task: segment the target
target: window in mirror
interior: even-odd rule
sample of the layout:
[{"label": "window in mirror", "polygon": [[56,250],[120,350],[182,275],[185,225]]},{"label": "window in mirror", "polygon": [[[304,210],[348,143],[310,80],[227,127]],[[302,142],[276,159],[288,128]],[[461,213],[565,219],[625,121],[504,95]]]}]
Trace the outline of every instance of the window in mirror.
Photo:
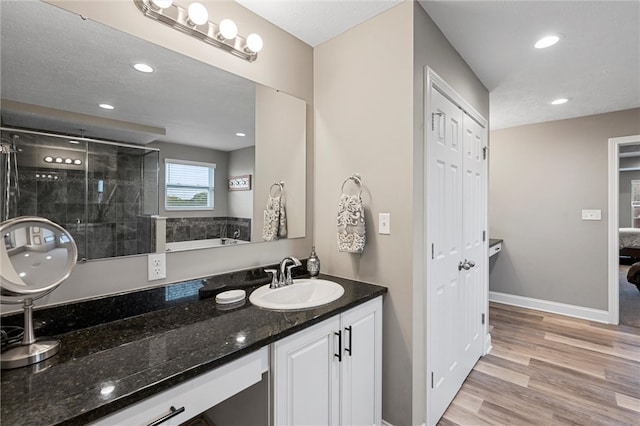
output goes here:
[{"label": "window in mirror", "polygon": [[216,165],[211,163],[203,163],[172,159],[165,159],[165,208],[168,210],[213,210],[214,206],[214,191],[215,171]]}]

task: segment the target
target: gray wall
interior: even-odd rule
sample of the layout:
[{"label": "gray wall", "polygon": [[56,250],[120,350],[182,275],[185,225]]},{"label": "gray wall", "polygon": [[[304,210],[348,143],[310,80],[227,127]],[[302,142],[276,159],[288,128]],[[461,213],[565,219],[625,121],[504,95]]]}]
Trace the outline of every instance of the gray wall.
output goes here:
[{"label": "gray wall", "polygon": [[[608,287],[607,266],[608,138],[640,134],[640,109],[635,109],[572,119],[523,126],[491,132],[489,209],[490,213],[490,237],[504,239],[503,250],[497,257],[491,271],[490,284],[491,291],[602,310],[608,310]],[[602,209],[602,221],[581,221],[581,209]]]},{"label": "gray wall", "polygon": [[640,180],[640,170],[635,170],[633,171],[619,171],[619,227],[633,227],[632,223],[631,204],[631,180]]},{"label": "gray wall", "polygon": [[[390,291],[384,302],[383,331],[383,419],[396,426],[422,424],[425,420],[424,346],[422,229],[423,211],[423,89],[424,67],[428,64],[479,111],[488,117],[489,96],[486,90],[420,6],[414,2],[405,2],[319,46],[314,51],[316,145],[314,156],[316,164],[316,182],[314,202],[314,233],[317,252],[321,259],[323,272],[387,286]],[[337,252],[335,213],[343,180],[356,171],[363,177],[367,243],[362,256]],[[391,235],[378,235],[377,230],[379,212],[391,212]]]}]

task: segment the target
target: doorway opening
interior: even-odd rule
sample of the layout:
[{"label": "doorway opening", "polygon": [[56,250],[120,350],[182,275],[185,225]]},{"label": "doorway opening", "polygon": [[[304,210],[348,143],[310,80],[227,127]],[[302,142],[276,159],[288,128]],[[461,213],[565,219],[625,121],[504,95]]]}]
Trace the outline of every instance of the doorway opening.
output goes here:
[{"label": "doorway opening", "polygon": [[[621,285],[625,284],[626,267],[621,267],[621,248],[624,244],[623,253],[629,253],[626,248],[634,249],[635,243],[627,243],[621,240],[621,233],[625,232],[624,241],[628,235],[632,235],[636,223],[640,232],[640,220],[636,221],[633,217],[640,216],[640,207],[636,216],[634,213],[633,194],[629,198],[629,218],[621,214],[621,199],[625,197],[620,193],[621,185],[626,186],[626,178],[621,176],[625,169],[631,169],[635,167],[623,167],[627,161],[622,158],[633,158],[629,155],[621,158],[621,153],[632,152],[632,147],[640,144],[640,134],[626,137],[609,138],[609,197],[608,266],[609,281],[608,286],[608,301],[609,323],[620,324],[621,308],[620,297]],[[640,242],[637,253],[640,257]],[[638,157],[639,168],[640,170],[640,157]],[[628,288],[623,287],[625,293]],[[629,232],[623,230],[628,228]],[[621,304],[626,307],[626,303]]]}]

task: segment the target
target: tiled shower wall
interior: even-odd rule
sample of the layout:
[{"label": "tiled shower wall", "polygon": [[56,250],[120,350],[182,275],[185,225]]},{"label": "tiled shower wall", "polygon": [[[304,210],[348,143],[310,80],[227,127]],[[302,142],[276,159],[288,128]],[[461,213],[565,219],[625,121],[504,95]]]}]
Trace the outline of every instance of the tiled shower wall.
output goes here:
[{"label": "tiled shower wall", "polygon": [[238,235],[236,239],[246,241],[251,241],[251,219],[245,218],[223,217],[182,217],[180,218],[167,218],[166,223],[166,241],[171,242],[190,241],[203,239],[226,238],[234,238],[234,234]]},{"label": "tiled shower wall", "polygon": [[[17,200],[17,216],[34,215],[47,218],[61,225],[72,234],[78,247],[79,258],[94,259],[152,252],[154,234],[154,221],[143,211],[144,199],[143,167],[145,150],[86,142],[69,148],[68,139],[20,133],[18,158],[19,193]],[[58,154],[83,160],[80,166],[48,164],[44,163],[43,157]]]}]

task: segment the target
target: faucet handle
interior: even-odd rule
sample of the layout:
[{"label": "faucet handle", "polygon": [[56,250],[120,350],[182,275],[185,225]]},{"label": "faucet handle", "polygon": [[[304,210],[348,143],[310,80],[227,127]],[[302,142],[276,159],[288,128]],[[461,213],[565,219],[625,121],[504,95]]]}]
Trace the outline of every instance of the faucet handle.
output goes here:
[{"label": "faucet handle", "polygon": [[278,288],[278,270],[276,269],[265,269],[264,271],[267,273],[271,273],[272,275],[272,280],[269,288],[273,289]]}]

